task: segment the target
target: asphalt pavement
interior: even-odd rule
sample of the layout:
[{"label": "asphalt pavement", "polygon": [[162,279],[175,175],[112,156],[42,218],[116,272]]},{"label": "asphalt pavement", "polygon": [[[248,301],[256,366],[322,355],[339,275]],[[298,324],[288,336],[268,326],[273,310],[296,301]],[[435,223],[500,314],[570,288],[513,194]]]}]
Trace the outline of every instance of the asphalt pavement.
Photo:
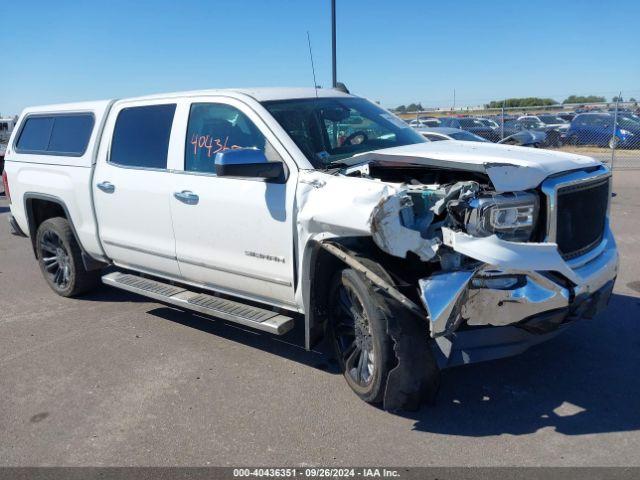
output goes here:
[{"label": "asphalt pavement", "polygon": [[363,403],[350,390],[327,354],[304,351],[299,327],[282,339],[179,311],[106,286],[80,299],[61,299],[48,288],[41,276],[28,240],[12,236],[7,225],[7,202],[0,199],[0,465],[146,465],[246,465],[431,466],[640,465],[640,170],[614,172],[613,224],[621,254],[621,270],[608,311],[595,319],[578,322],[564,334],[517,357],[445,371],[437,403],[410,414],[391,414]]}]

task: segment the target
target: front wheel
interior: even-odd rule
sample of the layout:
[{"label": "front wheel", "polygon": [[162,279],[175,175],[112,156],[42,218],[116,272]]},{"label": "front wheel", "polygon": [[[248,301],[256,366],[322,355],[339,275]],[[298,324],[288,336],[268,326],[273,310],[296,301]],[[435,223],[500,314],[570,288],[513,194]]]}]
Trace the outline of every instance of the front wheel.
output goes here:
[{"label": "front wheel", "polygon": [[38,228],[36,236],[36,250],[41,271],[50,287],[59,295],[66,297],[72,297],[88,291],[96,287],[99,279],[99,271],[87,271],[82,261],[82,254],[69,223],[65,218],[58,217],[45,220]]},{"label": "front wheel", "polygon": [[358,273],[351,269],[344,269],[334,277],[331,289],[330,306],[330,320],[329,324],[335,352],[348,385],[360,398],[369,403],[380,403],[383,399],[387,377],[394,364],[392,340],[387,333],[379,297],[370,284]]}]

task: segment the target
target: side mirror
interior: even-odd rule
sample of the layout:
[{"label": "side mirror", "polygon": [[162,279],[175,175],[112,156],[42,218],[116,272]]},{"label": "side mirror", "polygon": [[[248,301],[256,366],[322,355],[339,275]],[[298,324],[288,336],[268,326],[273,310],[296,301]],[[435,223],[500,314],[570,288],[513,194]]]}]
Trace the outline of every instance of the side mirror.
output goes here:
[{"label": "side mirror", "polygon": [[285,175],[284,166],[282,162],[269,162],[262,150],[247,148],[245,149],[230,149],[217,153],[214,160],[217,175],[223,177],[259,178],[268,179],[284,179]]}]

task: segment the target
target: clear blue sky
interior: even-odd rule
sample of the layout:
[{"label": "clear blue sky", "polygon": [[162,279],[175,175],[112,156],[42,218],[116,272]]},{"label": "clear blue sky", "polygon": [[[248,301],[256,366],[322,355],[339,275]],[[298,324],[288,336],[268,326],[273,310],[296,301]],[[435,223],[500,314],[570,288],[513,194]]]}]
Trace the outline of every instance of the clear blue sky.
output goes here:
[{"label": "clear blue sky", "polygon": [[[36,0],[22,1],[0,0],[0,60],[2,64],[0,83],[0,113],[17,113],[27,105],[129,96],[189,89],[246,86],[313,86],[305,32],[311,33],[318,83],[328,87],[331,80],[330,35],[330,0],[226,0],[86,1]],[[415,101],[427,106],[450,106],[454,87],[458,105],[477,105],[493,99],[517,96],[548,96],[560,100],[570,94],[604,94],[608,99],[621,89],[624,97],[640,97],[639,0],[426,1],[338,0],[338,77],[353,91],[390,107]]]}]

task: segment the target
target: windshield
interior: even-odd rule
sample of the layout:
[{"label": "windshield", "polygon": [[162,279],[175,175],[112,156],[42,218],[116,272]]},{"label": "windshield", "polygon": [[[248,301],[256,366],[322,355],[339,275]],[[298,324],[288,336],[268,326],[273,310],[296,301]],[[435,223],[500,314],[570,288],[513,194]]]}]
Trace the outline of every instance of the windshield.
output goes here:
[{"label": "windshield", "polygon": [[486,125],[484,124],[479,120],[471,118],[462,118],[458,120],[462,128],[481,127],[485,127]]},{"label": "windshield", "polygon": [[333,162],[337,162],[357,154],[374,150],[426,142],[424,138],[406,123],[378,106],[364,99],[363,98],[317,98],[263,102],[264,106],[289,135],[315,168],[322,169],[326,168]]},{"label": "windshield", "polygon": [[618,113],[619,117],[633,122],[640,123],[640,117],[634,114],[622,112],[623,113]]},{"label": "windshield", "polygon": [[618,127],[625,128],[637,129],[640,127],[640,123],[639,122],[627,117],[617,118]]},{"label": "windshield", "polygon": [[528,118],[526,119],[521,119],[519,122],[526,128],[544,128],[545,124],[535,119]]},{"label": "windshield", "polygon": [[479,136],[467,131],[461,131],[448,134],[450,137],[456,140],[467,141],[483,142],[487,142],[489,141]]},{"label": "windshield", "polygon": [[493,128],[497,128],[498,126],[498,125],[495,121],[488,119],[479,119],[479,120],[483,125],[488,126]]},{"label": "windshield", "polygon": [[548,124],[560,124],[569,123],[565,121],[567,120],[562,119],[562,118],[550,115],[539,115],[538,117],[543,123]]}]

